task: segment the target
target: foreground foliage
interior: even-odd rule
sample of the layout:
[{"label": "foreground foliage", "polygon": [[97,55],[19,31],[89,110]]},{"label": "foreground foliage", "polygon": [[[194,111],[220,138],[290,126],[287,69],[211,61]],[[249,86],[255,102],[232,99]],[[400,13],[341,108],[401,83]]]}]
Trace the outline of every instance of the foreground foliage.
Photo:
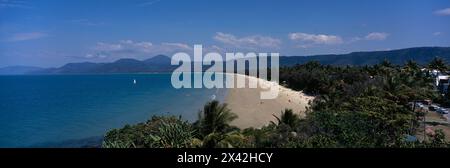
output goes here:
[{"label": "foreground foliage", "polygon": [[[384,61],[374,66],[356,67],[339,67],[325,66],[315,62],[280,69],[280,79],[287,87],[316,96],[309,109],[305,118],[300,118],[291,110],[287,109],[280,113],[280,117],[274,116],[277,122],[273,122],[262,128],[250,128],[242,130],[229,125],[231,121],[238,117],[225,105],[216,101],[208,102],[199,114],[199,119],[192,124],[175,117],[154,117],[145,123],[113,130],[107,133],[103,146],[115,148],[144,147],[178,148],[195,147],[219,148],[238,147],[354,147],[360,148],[375,147],[449,147],[449,143],[445,141],[443,132],[439,131],[427,141],[407,141],[406,137],[415,135],[420,125],[419,114],[412,110],[408,103],[429,98],[436,101],[442,101],[446,98],[439,94],[433,84],[433,80],[429,74],[420,70],[420,66],[412,61],[406,62],[404,66],[396,66]],[[447,68],[440,60],[436,59],[428,65],[433,68],[443,69]]]}]

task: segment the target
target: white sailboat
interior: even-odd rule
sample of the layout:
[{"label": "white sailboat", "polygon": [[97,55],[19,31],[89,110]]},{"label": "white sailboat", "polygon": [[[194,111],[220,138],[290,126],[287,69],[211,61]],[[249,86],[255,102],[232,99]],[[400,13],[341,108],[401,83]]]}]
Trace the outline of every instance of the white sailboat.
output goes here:
[{"label": "white sailboat", "polygon": [[137,82],[135,78],[133,81],[133,84],[136,84]]}]

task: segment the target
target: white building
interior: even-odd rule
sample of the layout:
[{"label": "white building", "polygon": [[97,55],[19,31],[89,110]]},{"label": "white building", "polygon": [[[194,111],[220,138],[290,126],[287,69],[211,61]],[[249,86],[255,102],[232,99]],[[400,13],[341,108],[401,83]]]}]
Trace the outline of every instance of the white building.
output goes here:
[{"label": "white building", "polygon": [[429,74],[433,77],[435,78],[435,85],[441,93],[445,94],[446,93],[447,93],[449,85],[450,85],[450,76],[446,74],[442,73],[438,70],[429,70],[425,68],[422,68],[421,71]]},{"label": "white building", "polygon": [[438,74],[436,77],[436,86],[438,86],[444,84],[449,83],[449,75]]}]

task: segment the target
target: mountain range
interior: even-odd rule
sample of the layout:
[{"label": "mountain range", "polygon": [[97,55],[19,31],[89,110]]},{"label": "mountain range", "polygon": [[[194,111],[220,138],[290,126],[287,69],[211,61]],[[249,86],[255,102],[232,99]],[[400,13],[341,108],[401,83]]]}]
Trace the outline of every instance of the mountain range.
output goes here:
[{"label": "mountain range", "polygon": [[341,65],[350,65],[356,66],[373,65],[379,63],[384,60],[388,60],[392,63],[398,65],[403,65],[407,60],[412,60],[416,61],[419,65],[427,65],[430,61],[436,57],[439,57],[447,61],[450,61],[450,47],[418,47],[414,48],[410,48],[394,50],[384,51],[353,52],[348,54],[332,54],[326,55],[304,56],[298,56],[280,57],[280,65],[284,66],[288,66],[297,64],[301,64],[310,61],[318,61],[322,64],[343,66]]},{"label": "mountain range", "polygon": [[36,71],[28,72],[35,74],[76,74],[99,73],[128,73],[151,72],[169,72],[174,70],[178,66],[173,66],[170,64],[171,60],[168,56],[158,55],[151,58],[142,61],[134,59],[126,58],[120,59],[116,61],[109,63],[93,63],[89,62],[73,63],[69,63],[61,67],[57,68],[52,68],[44,69]]},{"label": "mountain range", "polygon": [[[302,64],[311,61],[317,61],[323,64],[330,65],[344,66],[347,65],[356,66],[371,65],[379,63],[385,59],[394,64],[400,65],[409,60],[413,60],[422,65],[425,65],[435,57],[439,57],[447,61],[450,61],[450,47],[418,47],[412,48],[384,51],[353,52],[348,54],[334,54],[324,55],[302,56],[280,56],[280,66],[291,66],[297,64]],[[178,66],[170,65],[171,60],[170,57],[162,55],[158,55],[145,60],[140,60],[125,58],[109,63],[95,63],[89,62],[73,63],[69,63],[63,66],[56,68],[45,68],[22,66],[13,66],[0,68],[0,74],[87,74],[92,73],[96,74],[101,73],[130,73],[153,72],[171,72]]]}]

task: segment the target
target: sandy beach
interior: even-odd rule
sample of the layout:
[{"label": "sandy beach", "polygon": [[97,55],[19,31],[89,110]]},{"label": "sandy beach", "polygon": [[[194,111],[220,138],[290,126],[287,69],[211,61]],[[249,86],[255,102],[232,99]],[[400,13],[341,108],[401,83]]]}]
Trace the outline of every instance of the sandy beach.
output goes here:
[{"label": "sandy beach", "polygon": [[282,110],[287,109],[285,108],[291,109],[302,117],[305,117],[305,111],[309,101],[313,99],[313,96],[308,96],[303,93],[286,88],[275,83],[260,79],[259,78],[242,75],[237,75],[237,78],[245,78],[249,82],[253,82],[257,81],[262,83],[262,85],[275,85],[279,86],[279,93],[277,98],[273,99],[260,99],[260,93],[264,89],[260,87],[256,88],[235,88],[229,89],[225,100],[232,112],[238,115],[238,118],[231,123],[231,124],[241,128],[248,128],[250,127],[259,128],[270,123],[270,121],[277,121],[273,115],[280,116]]}]

